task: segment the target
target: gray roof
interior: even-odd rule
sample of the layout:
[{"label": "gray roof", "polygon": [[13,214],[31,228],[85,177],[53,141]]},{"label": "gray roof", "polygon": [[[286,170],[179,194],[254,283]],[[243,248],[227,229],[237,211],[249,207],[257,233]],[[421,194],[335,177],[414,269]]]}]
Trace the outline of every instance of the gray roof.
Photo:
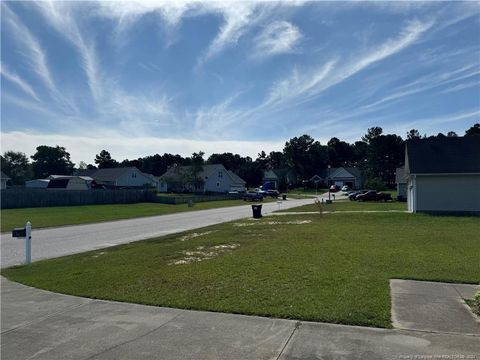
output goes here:
[{"label": "gray roof", "polygon": [[[175,181],[175,180],[180,178],[180,174],[190,171],[191,167],[192,166],[171,166],[161,177],[160,175],[160,179],[166,179]],[[207,165],[203,165],[202,167],[202,171],[197,175],[203,179],[215,170],[219,168],[219,167],[223,168],[223,165],[219,164],[211,164]]]},{"label": "gray roof", "polygon": [[[216,171],[223,170],[227,172],[231,179],[233,183],[240,183],[245,184],[246,182],[237,175],[231,171],[226,170],[222,164],[208,164],[202,166],[202,171],[198,175],[198,177],[204,179],[214,172]],[[162,180],[166,180],[173,181],[180,180],[180,174],[184,173],[190,170],[192,166],[172,166],[159,178]]]},{"label": "gray roof", "polygon": [[11,178],[4,173],[2,172],[4,171],[0,171],[1,173],[1,179],[5,179],[8,180]]},{"label": "gray roof", "polygon": [[114,182],[120,177],[127,172],[131,170],[134,170],[140,173],[140,171],[135,167],[117,167],[115,168],[91,169],[84,169],[75,171],[74,175],[76,176],[89,177],[93,178],[98,182]]},{"label": "gray roof", "polygon": [[246,184],[246,182],[236,174],[233,171],[227,170],[228,173],[232,179],[234,183],[237,183]]},{"label": "gray roof", "polygon": [[463,137],[440,137],[407,141],[406,151],[409,173],[414,174],[430,174],[453,173],[480,173],[480,135]]}]

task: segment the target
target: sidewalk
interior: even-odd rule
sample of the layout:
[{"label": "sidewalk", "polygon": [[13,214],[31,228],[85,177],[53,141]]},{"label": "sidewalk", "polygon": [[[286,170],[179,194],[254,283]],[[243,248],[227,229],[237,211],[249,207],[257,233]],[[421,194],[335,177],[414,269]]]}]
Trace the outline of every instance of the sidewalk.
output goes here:
[{"label": "sidewalk", "polygon": [[480,336],[391,329],[380,329],[320,323],[316,323],[199,311],[192,311],[88,299],[58,294],[21,285],[2,278],[1,325],[2,333],[1,358],[11,360],[22,359],[84,359],[217,359],[221,360],[272,359],[412,359],[422,355],[458,358],[480,359]]},{"label": "sidewalk", "polygon": [[[480,321],[474,317],[463,299],[472,299],[476,291],[480,290],[480,286],[474,285],[445,283],[422,281],[402,280],[392,279],[390,282],[392,301],[392,316],[393,326],[400,329],[467,334],[474,334],[480,336]],[[479,340],[479,350],[480,348],[480,338]]]}]

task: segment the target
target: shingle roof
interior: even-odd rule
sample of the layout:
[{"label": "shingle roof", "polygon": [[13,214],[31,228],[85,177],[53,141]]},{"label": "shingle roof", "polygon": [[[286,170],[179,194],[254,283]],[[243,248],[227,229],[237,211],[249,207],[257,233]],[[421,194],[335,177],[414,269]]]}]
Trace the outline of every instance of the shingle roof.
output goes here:
[{"label": "shingle roof", "polygon": [[1,179],[5,179],[8,180],[11,178],[4,173],[2,172],[4,171],[0,171],[1,173]]},{"label": "shingle roof", "polygon": [[411,140],[407,141],[406,150],[409,173],[414,174],[429,174],[452,173],[480,173],[480,135],[463,137],[440,137],[428,139]]},{"label": "shingle roof", "polygon": [[246,182],[236,174],[234,172],[227,170],[228,173],[232,179],[234,183],[237,183],[246,184]]},{"label": "shingle roof", "polygon": [[[174,180],[180,179],[180,174],[190,171],[191,166],[171,166],[159,179],[167,179],[171,181],[176,181]],[[203,179],[211,173],[220,167],[224,166],[220,164],[210,164],[208,165],[202,165],[202,171],[197,176]]]}]

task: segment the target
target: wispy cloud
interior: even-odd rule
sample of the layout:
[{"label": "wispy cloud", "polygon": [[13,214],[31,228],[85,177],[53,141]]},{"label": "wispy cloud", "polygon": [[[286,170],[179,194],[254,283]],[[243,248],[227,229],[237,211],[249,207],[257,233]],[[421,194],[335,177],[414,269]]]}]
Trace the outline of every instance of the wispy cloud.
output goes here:
[{"label": "wispy cloud", "polygon": [[43,82],[46,87],[53,92],[57,92],[54,81],[48,66],[47,57],[39,42],[13,11],[9,8],[4,1],[1,6],[3,12],[2,16],[12,31],[10,33],[14,36],[16,40],[22,47],[24,57],[32,70]]},{"label": "wispy cloud", "polygon": [[291,106],[292,104],[285,104],[286,101],[293,101],[294,106],[311,100],[319,95],[326,90],[344,81],[373,64],[381,61],[401,51],[414,44],[424,32],[428,30],[433,24],[433,22],[421,22],[416,20],[408,23],[397,38],[388,40],[372,51],[358,56],[356,61],[337,65],[337,60],[331,60],[316,69],[300,73],[297,68],[286,78],[279,81],[273,85],[265,104],[278,106],[279,105],[286,105]]},{"label": "wispy cloud", "polygon": [[0,73],[8,80],[15,84],[27,94],[31,96],[34,100],[40,101],[39,97],[38,96],[29,83],[23,79],[17,74],[15,72],[11,71],[2,63],[0,67]]},{"label": "wispy cloud", "polygon": [[84,38],[81,32],[73,13],[75,5],[72,5],[67,2],[62,2],[44,1],[36,3],[47,22],[51,26],[62,36],[66,38],[77,50],[82,60],[82,66],[87,78],[89,88],[90,88],[92,95],[97,101],[101,99],[103,90],[101,86],[101,81],[102,75],[99,70],[98,62],[93,41],[89,42]]},{"label": "wispy cloud", "polygon": [[253,58],[264,58],[275,55],[286,53],[298,52],[298,44],[302,37],[301,31],[294,25],[286,21],[274,21],[264,28],[262,32],[254,39],[255,46],[252,55]]},{"label": "wispy cloud", "polygon": [[[374,107],[387,102],[395,101],[423,92],[427,91],[456,82],[476,76],[480,75],[480,69],[478,64],[471,64],[452,71],[447,71],[436,72],[426,75],[424,75],[412,82],[405,84],[393,89],[390,94],[374,102],[364,106],[367,108]],[[478,81],[475,84],[480,85]]]}]

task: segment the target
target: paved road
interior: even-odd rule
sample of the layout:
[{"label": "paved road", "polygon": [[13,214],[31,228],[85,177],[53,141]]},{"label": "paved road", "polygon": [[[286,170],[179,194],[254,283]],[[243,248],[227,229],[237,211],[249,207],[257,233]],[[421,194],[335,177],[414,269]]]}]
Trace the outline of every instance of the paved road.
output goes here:
[{"label": "paved road", "polygon": [[1,358],[10,360],[39,359],[51,360],[136,359],[188,359],[251,360],[270,359],[280,360],[317,359],[472,359],[480,359],[480,335],[451,334],[439,332],[383,329],[305,322],[229,314],[166,308],[88,299],[57,294],[24,286],[2,278],[1,325]]},{"label": "paved road", "polygon": [[[248,217],[252,215],[251,205],[247,205],[165,215],[81,225],[34,230],[32,234],[32,261],[88,251],[174,233],[191,230],[197,228]],[[1,233],[1,264],[2,268],[24,263],[24,239],[11,238],[11,233]],[[283,201],[280,207],[285,209],[312,203],[314,198],[308,199]],[[267,214],[279,209],[279,205],[275,202],[263,204],[262,213]]]}]

